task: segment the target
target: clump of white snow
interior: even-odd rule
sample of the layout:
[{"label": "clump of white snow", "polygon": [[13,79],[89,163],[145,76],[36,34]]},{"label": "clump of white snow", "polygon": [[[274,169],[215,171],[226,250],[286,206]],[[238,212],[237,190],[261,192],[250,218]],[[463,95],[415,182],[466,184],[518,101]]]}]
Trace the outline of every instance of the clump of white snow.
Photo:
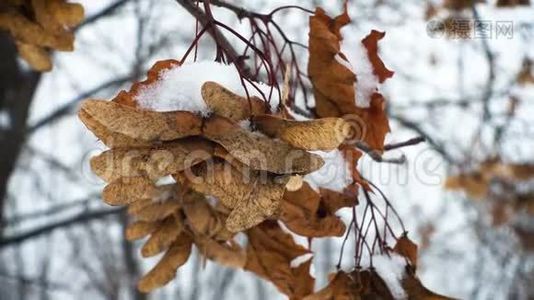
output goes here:
[{"label": "clump of white snow", "polygon": [[395,299],[406,299],[407,297],[406,293],[402,285],[401,281],[405,273],[406,260],[402,256],[392,253],[390,256],[386,255],[373,256],[373,266],[378,275],[383,279],[392,294]]},{"label": "clump of white snow", "polygon": [[[343,65],[353,72],[357,76],[357,81],[355,84],[356,99],[355,100],[356,106],[365,108],[369,107],[372,94],[377,91],[377,89],[379,82],[377,77],[373,72],[373,67],[369,59],[368,52],[360,40],[353,41],[343,40],[341,43],[341,51],[346,57],[348,61],[343,60],[339,54],[336,55],[336,61]],[[351,35],[346,35],[342,33],[346,37]]]},{"label": "clump of white snow", "polygon": [[318,155],[325,161],[324,165],[318,170],[304,176],[304,180],[315,190],[322,188],[328,189],[339,192],[343,192],[344,189],[353,182],[352,173],[347,162],[344,157],[341,151],[336,149],[328,152],[322,151],[308,151]]},{"label": "clump of white snow", "polygon": [[[233,65],[227,65],[212,61],[202,61],[200,62],[188,63],[161,71],[159,75],[159,80],[152,84],[141,89],[134,99],[140,107],[151,110],[158,111],[166,111],[181,110],[201,113],[203,115],[207,115],[210,111],[203,99],[201,93],[201,88],[204,83],[208,81],[213,81],[223,86],[233,92],[242,96],[246,96],[246,92],[241,81],[238,71]],[[271,87],[262,83],[254,83],[256,87],[245,80],[245,85],[250,96],[257,96],[264,99],[258,89],[266,96],[264,97],[268,99],[271,92]],[[272,112],[276,111],[280,101],[277,91],[273,89],[270,104]]]}]

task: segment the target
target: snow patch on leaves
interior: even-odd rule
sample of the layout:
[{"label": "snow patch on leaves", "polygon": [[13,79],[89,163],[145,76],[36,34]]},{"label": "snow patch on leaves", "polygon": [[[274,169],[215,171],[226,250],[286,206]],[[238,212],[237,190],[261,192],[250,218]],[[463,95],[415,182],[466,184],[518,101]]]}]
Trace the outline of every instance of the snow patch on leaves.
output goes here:
[{"label": "snow patch on leaves", "polygon": [[[209,114],[210,110],[203,99],[201,92],[202,85],[208,81],[213,81],[225,87],[235,93],[242,96],[246,96],[246,92],[243,86],[238,72],[234,65],[227,65],[211,61],[200,61],[202,62],[189,63],[179,66],[177,65],[169,69],[162,70],[159,74],[159,80],[147,86],[142,87],[135,96],[135,100],[141,108],[156,111],[172,111],[176,110],[198,112],[205,116]],[[271,87],[262,83],[254,83],[267,99],[271,91]],[[260,92],[251,84],[247,82],[245,84],[247,88],[249,95],[263,98]],[[279,98],[273,89],[273,95],[270,102],[271,110],[275,111],[279,103]]]},{"label": "snow patch on leaves", "polygon": [[348,164],[345,159],[342,152],[338,149],[329,152],[321,151],[308,151],[319,156],[324,160],[324,165],[319,169],[306,175],[304,179],[314,190],[318,191],[319,188],[329,189],[338,192],[343,192],[344,189],[353,182],[352,174]]},{"label": "snow patch on leaves", "polygon": [[373,266],[380,277],[384,280],[395,299],[406,299],[407,297],[406,292],[402,286],[402,280],[405,273],[406,260],[402,256],[395,254],[391,254],[390,256],[386,255],[373,256]]},{"label": "snow patch on leaves", "polygon": [[[336,60],[340,63],[345,66],[349,65],[348,69],[352,71],[356,76],[357,79],[354,85],[355,91],[355,102],[357,107],[368,108],[370,105],[371,95],[376,92],[379,81],[377,77],[373,72],[373,66],[369,58],[368,52],[361,41],[349,42],[342,40],[341,43],[341,52],[345,54],[348,60],[344,60],[336,54]],[[341,30],[343,35],[349,38],[350,34],[344,34],[343,31],[353,29],[348,27]]]}]

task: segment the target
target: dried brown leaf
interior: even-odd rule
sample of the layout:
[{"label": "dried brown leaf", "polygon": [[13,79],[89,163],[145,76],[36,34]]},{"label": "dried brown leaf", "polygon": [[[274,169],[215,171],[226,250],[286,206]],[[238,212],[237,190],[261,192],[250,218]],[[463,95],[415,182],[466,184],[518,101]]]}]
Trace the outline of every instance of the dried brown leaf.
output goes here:
[{"label": "dried brown leaf", "polygon": [[307,249],[295,243],[292,236],[284,232],[275,221],[267,221],[248,230],[247,233],[249,243],[247,247],[247,262],[244,270],[253,272],[259,276],[271,281],[279,290],[293,299],[301,299],[305,296],[313,292],[314,280],[309,273],[309,261],[296,268],[291,268],[291,261],[298,257],[310,253]]},{"label": "dried brown leaf", "polygon": [[406,234],[405,234],[399,238],[396,243],[393,249],[395,252],[404,257],[410,262],[414,269],[417,265],[417,261],[418,249],[417,245],[408,238]]},{"label": "dried brown leaf", "polygon": [[342,236],[346,228],[344,223],[335,215],[335,211],[330,211],[319,194],[312,189],[305,181],[302,188],[294,192],[286,191],[282,203],[280,219],[290,230],[302,236],[311,237]]}]

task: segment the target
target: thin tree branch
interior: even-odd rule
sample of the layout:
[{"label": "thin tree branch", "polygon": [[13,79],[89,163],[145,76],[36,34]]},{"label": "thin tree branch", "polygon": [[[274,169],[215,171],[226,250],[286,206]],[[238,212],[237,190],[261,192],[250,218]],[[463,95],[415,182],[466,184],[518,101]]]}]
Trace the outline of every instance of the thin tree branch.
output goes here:
[{"label": "thin tree branch", "polygon": [[30,230],[26,232],[17,235],[9,236],[0,239],[0,249],[7,246],[19,244],[27,240],[39,237],[43,235],[49,234],[58,229],[88,222],[106,217],[115,215],[125,208],[114,208],[112,209],[104,209],[78,214],[64,220],[42,226],[36,229]]},{"label": "thin tree branch", "polygon": [[72,30],[75,32],[86,26],[91,24],[100,19],[103,17],[106,17],[113,13],[120,8],[132,0],[120,0],[115,2],[103,9],[97,13],[86,18],[77,26]]}]

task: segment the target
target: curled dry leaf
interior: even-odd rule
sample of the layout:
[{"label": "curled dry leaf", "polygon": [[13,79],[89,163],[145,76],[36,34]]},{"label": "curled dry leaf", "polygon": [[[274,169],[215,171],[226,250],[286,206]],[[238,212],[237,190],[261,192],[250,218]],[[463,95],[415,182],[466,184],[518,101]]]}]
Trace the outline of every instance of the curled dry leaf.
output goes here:
[{"label": "curled dry leaf", "polygon": [[203,135],[209,139],[218,143],[233,157],[253,169],[267,171],[278,174],[303,174],[315,171],[321,167],[324,163],[319,156],[293,147],[285,142],[278,140],[272,139],[260,134],[253,133],[242,128],[228,119],[220,117],[213,117],[205,123]]},{"label": "curled dry leaf", "polygon": [[138,289],[143,292],[149,292],[155,289],[163,286],[172,280],[176,274],[176,270],[186,262],[190,256],[192,245],[192,240],[187,234],[181,234],[172,244],[169,249],[155,267],[140,280],[138,284]]},{"label": "curled dry leaf", "polygon": [[273,115],[260,115],[253,117],[254,125],[261,131],[268,136],[280,139],[295,147],[308,150],[332,150],[336,148],[345,141],[345,138],[350,137],[351,125],[341,118],[323,118],[314,120],[304,121],[287,120]]},{"label": "curled dry leaf", "polygon": [[302,236],[311,237],[342,236],[346,228],[342,220],[335,215],[336,210],[329,210],[319,193],[315,192],[305,181],[300,189],[294,192],[286,191],[282,203],[280,219],[290,230]]},{"label": "curled dry leaf", "polygon": [[413,268],[417,267],[417,262],[418,246],[408,238],[407,234],[406,233],[398,239],[393,249],[395,252],[404,257],[408,260]]},{"label": "curled dry leaf", "polygon": [[266,221],[250,229],[246,233],[248,237],[249,244],[247,246],[247,261],[245,269],[272,282],[280,291],[292,299],[301,299],[305,296],[313,293],[314,280],[309,273],[310,262],[309,261],[296,268],[291,268],[291,261],[300,256],[310,253],[310,251],[295,243],[291,235],[283,231],[276,221]]},{"label": "curled dry leaf", "polygon": [[337,300],[348,300],[371,299],[393,300],[395,299],[383,279],[373,270],[358,270],[348,273],[339,270],[333,277],[329,283],[328,286],[314,294],[303,299],[307,300],[328,300],[332,299]]},{"label": "curled dry leaf", "polygon": [[268,105],[263,101],[257,97],[252,96],[250,99],[237,95],[215,82],[207,82],[203,84],[201,91],[202,96],[207,105],[214,114],[227,118],[233,121],[239,121],[247,119],[254,115],[262,114],[269,110]]},{"label": "curled dry leaf", "polygon": [[326,287],[319,291],[304,298],[303,300],[356,300],[361,299],[359,295],[362,289],[361,282],[357,282],[352,278],[351,274],[343,271],[339,271],[333,275],[329,283]]},{"label": "curled dry leaf", "polygon": [[143,257],[150,257],[158,254],[168,249],[168,248],[179,236],[183,229],[183,222],[182,218],[178,215],[174,215],[165,219],[152,234],[142,248],[141,253]]},{"label": "curled dry leaf", "polygon": [[172,59],[168,59],[166,60],[158,61],[148,70],[147,75],[147,79],[143,81],[137,82],[132,85],[129,91],[124,90],[119,93],[112,101],[116,103],[137,108],[139,108],[138,104],[135,99],[139,92],[144,89],[150,86],[159,80],[161,72],[181,65],[179,61]]},{"label": "curled dry leaf", "polygon": [[271,175],[265,173],[259,174],[252,172],[248,175],[241,172],[230,165],[216,162],[217,163],[202,164],[192,169],[192,174],[187,175],[183,174],[179,175],[178,180],[187,184],[191,188],[200,193],[217,197],[221,202],[225,206],[231,210],[230,214],[226,221],[226,227],[229,231],[234,232],[242,231],[260,223],[267,218],[273,215],[278,211],[284,191],[287,178],[281,181],[276,179]]},{"label": "curled dry leaf", "polygon": [[[322,9],[317,9],[315,15],[310,18],[310,33],[309,44],[310,52],[308,68],[308,73],[313,84],[316,103],[316,112],[319,117],[340,117],[348,114],[348,119],[357,119],[358,126],[364,126],[363,139],[373,150],[383,150],[385,136],[390,130],[389,123],[385,109],[385,102],[383,96],[377,92],[371,95],[370,104],[368,108],[357,107],[354,87],[356,83],[356,77],[352,71],[346,67],[346,58],[340,51],[340,43],[342,39],[340,28],[350,22],[345,6],[345,12],[334,19],[329,18]],[[381,82],[392,76],[393,72],[387,69],[378,55],[378,42],[385,34],[373,30],[362,42],[367,51],[373,67],[373,72]]]},{"label": "curled dry leaf", "polygon": [[350,207],[354,206],[358,204],[357,191],[354,191],[349,187],[342,193],[327,189],[319,188],[319,193],[326,209],[333,213],[337,211],[342,208]]},{"label": "curled dry leaf", "polygon": [[373,29],[370,34],[363,39],[362,42],[367,51],[369,59],[373,68],[373,74],[377,77],[379,82],[382,83],[387,79],[393,77],[394,71],[388,70],[381,59],[378,54],[378,41],[382,39],[385,35],[385,32],[380,32]]},{"label": "curled dry leaf", "polygon": [[340,31],[342,27],[350,22],[346,8],[343,14],[332,20],[321,8],[317,8],[315,14],[310,17],[309,24],[310,28],[309,37],[309,52],[308,73],[314,88],[314,93],[316,104],[316,113],[321,117],[338,117],[346,113],[353,112],[355,105],[355,100],[354,85],[356,78],[354,73],[336,59],[336,55],[342,60],[346,60],[344,55],[340,51],[340,42],[342,38]]},{"label": "curled dry leaf", "polygon": [[186,140],[170,142],[149,148],[121,148],[108,150],[95,157],[92,158],[90,164],[93,172],[104,180],[108,182],[124,177],[147,177],[153,180],[185,170],[207,159],[211,158],[212,149],[209,144],[202,142],[194,142]]},{"label": "curled dry leaf", "polygon": [[383,151],[385,138],[390,131],[389,121],[387,116],[385,100],[379,92],[372,94],[369,108],[357,108],[356,114],[358,115],[366,126],[366,130],[363,139],[373,150]]},{"label": "curled dry leaf", "polygon": [[202,119],[198,116],[190,112],[183,111],[165,112],[160,112],[140,110],[130,106],[121,104],[113,101],[95,100],[90,100],[82,101],[81,111],[95,121],[105,127],[108,131],[124,135],[136,140],[153,141],[168,141],[195,135],[200,135],[201,131]]}]

